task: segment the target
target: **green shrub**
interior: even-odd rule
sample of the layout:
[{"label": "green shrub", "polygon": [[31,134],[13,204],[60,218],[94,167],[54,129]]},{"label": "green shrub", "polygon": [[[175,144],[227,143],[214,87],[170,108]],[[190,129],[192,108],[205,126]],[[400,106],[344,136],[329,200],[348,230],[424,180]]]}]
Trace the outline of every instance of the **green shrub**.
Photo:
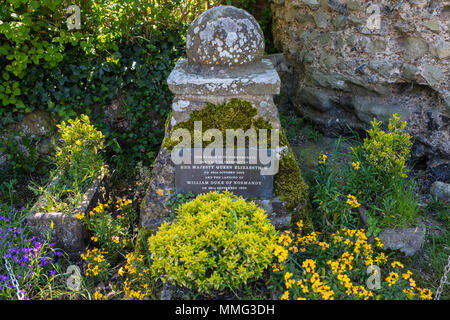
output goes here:
[{"label": "green shrub", "polygon": [[[380,129],[382,122],[375,119],[371,122],[372,129],[367,130],[368,136],[364,141],[361,151],[365,161],[370,165],[377,170],[378,173],[390,180],[398,178],[405,178],[409,170],[406,167],[406,162],[409,157],[412,144],[410,135],[403,132],[406,125],[406,121],[400,121],[400,117],[395,113],[389,120],[388,133]],[[356,154],[360,151],[355,150]]]},{"label": "green shrub", "polygon": [[99,171],[103,163],[101,153],[104,148],[104,136],[100,131],[96,130],[94,126],[90,124],[89,116],[82,115],[78,118],[68,120],[68,122],[63,121],[57,125],[58,130],[61,135],[63,143],[63,147],[58,150],[55,156],[56,168],[62,172],[68,172],[90,170]]},{"label": "green shrub", "polygon": [[[107,151],[114,163],[130,163],[131,168],[133,160],[141,160],[150,165],[149,153],[161,143],[163,131],[156,123],[158,116],[165,117],[172,96],[165,82],[178,57],[183,55],[184,43],[183,36],[187,29],[185,24],[180,24],[178,18],[189,9],[183,7],[195,8],[191,13],[206,9],[194,1],[180,6],[181,0],[173,1],[160,0],[154,1],[78,1],[68,2],[59,0],[31,1],[7,0],[0,7],[0,88],[0,132],[4,131],[8,124],[20,122],[25,114],[38,110],[48,111],[56,121],[66,120],[82,113],[87,114],[105,134]],[[123,108],[115,121],[126,123],[126,129],[117,128],[106,119],[104,107],[117,97]],[[70,4],[77,4],[81,9],[81,30],[68,30],[65,23],[69,15],[66,11]]]},{"label": "green shrub", "polygon": [[152,261],[151,269],[154,277],[163,281],[170,281],[178,285],[196,289],[200,292],[209,292],[213,290],[223,290],[227,288],[237,288],[251,280],[259,278],[272,259],[273,253],[273,247],[276,231],[269,221],[264,211],[252,202],[247,202],[241,197],[237,197],[227,192],[222,194],[213,192],[201,195],[190,202],[184,204],[179,208],[177,220],[172,223],[164,223],[156,234],[148,238],[148,246]]}]

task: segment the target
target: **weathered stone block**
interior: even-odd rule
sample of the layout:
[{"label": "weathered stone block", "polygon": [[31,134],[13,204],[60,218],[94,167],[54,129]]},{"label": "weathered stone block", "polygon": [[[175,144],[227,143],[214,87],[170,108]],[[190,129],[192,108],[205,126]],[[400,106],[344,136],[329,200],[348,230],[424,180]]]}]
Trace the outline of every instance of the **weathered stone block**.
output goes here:
[{"label": "weathered stone block", "polygon": [[411,256],[417,253],[421,248],[424,241],[425,235],[425,229],[418,227],[414,228],[404,228],[384,229],[380,236],[380,240],[383,245],[382,249],[397,250],[401,251],[407,256]]},{"label": "weathered stone block", "polygon": [[439,181],[435,181],[432,185],[430,189],[430,194],[442,201],[445,201],[450,203],[450,184]]},{"label": "weathered stone block", "polygon": [[244,65],[261,59],[264,53],[264,36],[260,26],[252,16],[244,10],[229,6],[221,6],[207,10],[194,20],[189,29],[186,38],[186,54],[191,64],[202,65],[210,67]]},{"label": "weathered stone block", "polygon": [[[42,241],[46,241],[48,236],[51,242],[55,242],[55,247],[63,249],[69,256],[78,257],[85,249],[86,230],[83,221],[78,219],[75,216],[80,213],[86,213],[94,204],[100,195],[103,182],[107,173],[107,168],[104,166],[98,176],[84,194],[81,202],[77,207],[69,213],[59,212],[42,212],[40,208],[41,198],[36,202],[32,208],[30,214],[27,218],[27,223],[32,233],[38,237]],[[49,185],[55,184],[59,178],[57,176]]]},{"label": "weathered stone block", "polygon": [[168,77],[167,82],[170,90],[177,95],[210,95],[231,96],[240,94],[253,95],[274,95],[279,93],[280,79],[273,66],[270,60],[264,59],[242,68],[227,69],[201,72],[194,66],[189,65],[187,59],[180,59],[172,72]]},{"label": "weathered stone block", "polygon": [[329,25],[330,21],[330,17],[326,12],[322,11],[317,11],[312,14],[314,20],[318,28],[325,28]]},{"label": "weathered stone block", "polygon": [[392,70],[393,66],[389,61],[383,60],[373,60],[369,62],[369,68],[374,71],[385,77],[389,77]]},{"label": "weathered stone block", "polygon": [[421,38],[415,37],[409,37],[406,39],[405,46],[405,58],[411,60],[415,59],[420,58],[425,55],[428,51],[429,47],[427,42]]},{"label": "weathered stone block", "polygon": [[408,121],[411,114],[409,110],[403,106],[399,104],[382,104],[374,102],[362,98],[354,97],[352,103],[356,114],[359,119],[368,125],[375,118],[379,120],[383,121],[383,123],[387,123],[392,114],[397,113],[403,121]]},{"label": "weathered stone block", "polygon": [[446,58],[450,57],[450,44],[437,44],[431,48],[431,52],[433,55],[434,56],[439,59],[448,59]]},{"label": "weathered stone block", "polygon": [[440,28],[439,21],[434,19],[433,19],[431,20],[430,20],[423,22],[423,26],[432,31],[436,33],[439,33],[441,29]]},{"label": "weathered stone block", "polygon": [[326,93],[319,89],[309,87],[305,87],[300,89],[297,95],[297,103],[309,106],[321,112],[325,112],[331,109],[332,105],[329,97]]},{"label": "weathered stone block", "polygon": [[428,84],[433,87],[437,85],[444,79],[445,75],[444,73],[438,66],[430,64],[425,64],[421,73],[421,74]]}]

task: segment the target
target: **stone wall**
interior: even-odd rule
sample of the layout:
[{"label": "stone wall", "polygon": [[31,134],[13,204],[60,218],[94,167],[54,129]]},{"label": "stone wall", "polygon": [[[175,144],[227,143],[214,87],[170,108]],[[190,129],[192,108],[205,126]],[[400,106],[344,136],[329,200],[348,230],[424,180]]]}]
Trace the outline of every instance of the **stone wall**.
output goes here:
[{"label": "stone wall", "polygon": [[[359,131],[368,128],[373,117],[385,121],[395,112],[408,122],[407,130],[415,137],[414,155],[428,161],[428,165],[448,160],[450,155],[450,92],[449,87],[450,41],[450,1],[434,0],[378,0],[374,1],[358,0],[273,0],[271,5],[273,13],[273,32],[277,48],[282,51],[293,69],[291,82],[295,84],[289,91],[290,102],[300,114],[309,116],[328,132],[343,132],[348,127]],[[372,4],[378,4],[380,11],[380,29],[374,29],[366,22],[374,17],[374,12],[367,8]]]}]

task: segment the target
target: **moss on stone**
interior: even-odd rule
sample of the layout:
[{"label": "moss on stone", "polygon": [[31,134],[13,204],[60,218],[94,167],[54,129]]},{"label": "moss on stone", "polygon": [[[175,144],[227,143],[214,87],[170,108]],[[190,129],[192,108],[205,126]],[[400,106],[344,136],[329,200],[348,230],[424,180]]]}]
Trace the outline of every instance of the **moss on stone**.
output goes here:
[{"label": "moss on stone", "polygon": [[144,228],[140,228],[138,231],[134,247],[135,251],[134,252],[139,255],[145,255],[148,253],[146,248],[147,244],[147,239],[153,234],[152,230]]},{"label": "moss on stone", "polygon": [[[281,147],[287,147],[288,151],[282,155],[279,165],[279,171],[274,177],[274,194],[282,201],[286,203],[286,209],[292,213],[292,221],[294,225],[301,218],[304,223],[304,229],[307,231],[313,231],[313,226],[311,218],[311,207],[309,201],[309,192],[308,187],[303,178],[301,172],[283,129],[280,129],[279,143]],[[272,126],[270,122],[261,117],[256,117],[257,113],[257,109],[248,101],[236,99],[231,99],[229,102],[218,105],[208,104],[204,109],[193,111],[189,119],[172,127],[172,131],[180,128],[187,129],[193,135],[195,121],[202,121],[202,130],[203,132],[209,129],[217,129],[221,131],[224,137],[226,129],[240,129],[247,130],[251,128],[271,130]],[[180,142],[177,140],[172,140],[170,135],[163,141],[163,146],[170,151]],[[268,141],[268,145],[270,148],[270,132],[269,130]]]},{"label": "moss on stone", "polygon": [[292,214],[292,223],[294,224],[299,220],[303,220],[305,232],[310,232],[314,230],[311,215],[311,207],[309,201],[309,188],[303,178],[299,167],[283,130],[280,133],[280,145],[288,147],[288,152],[282,155],[280,160],[278,173],[274,177],[274,193],[282,201],[286,203],[286,207]]},{"label": "moss on stone", "polygon": [[[272,127],[269,122],[260,117],[256,117],[257,113],[257,109],[253,107],[251,103],[245,100],[231,99],[229,102],[218,105],[208,103],[205,108],[198,110],[194,110],[187,121],[176,124],[172,129],[171,132],[177,129],[187,129],[191,134],[191,138],[193,135],[195,121],[202,121],[202,133],[209,129],[219,129],[225,138],[227,129],[242,129],[245,131],[251,128],[258,129],[271,129]],[[171,135],[163,140],[163,146],[170,151],[181,141],[171,139]],[[203,142],[205,146],[212,142]]]}]

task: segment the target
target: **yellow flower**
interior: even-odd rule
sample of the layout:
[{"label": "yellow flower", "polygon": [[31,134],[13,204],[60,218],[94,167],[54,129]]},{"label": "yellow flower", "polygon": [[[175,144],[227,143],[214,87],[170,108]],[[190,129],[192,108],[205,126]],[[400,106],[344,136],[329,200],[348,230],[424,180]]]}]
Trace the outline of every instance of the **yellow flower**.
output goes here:
[{"label": "yellow flower", "polygon": [[322,153],[319,157],[318,164],[324,164],[326,163],[327,155],[323,154]]},{"label": "yellow flower", "polygon": [[389,286],[390,286],[394,285],[397,281],[399,277],[399,275],[398,274],[394,272],[390,272],[389,276],[386,279],[386,280],[389,284]]},{"label": "yellow flower", "polygon": [[378,243],[376,245],[381,248],[382,246],[383,248],[383,244],[382,244],[380,239],[377,237],[376,236],[374,240]]},{"label": "yellow flower", "polygon": [[404,268],[403,264],[399,263],[401,262],[395,261],[391,263],[391,266],[394,268],[398,267],[400,268]]},{"label": "yellow flower", "polygon": [[121,267],[118,272],[119,275],[122,276],[125,274],[125,269],[124,271],[123,267]]},{"label": "yellow flower", "polygon": [[357,198],[354,196],[350,194],[347,196],[347,200],[346,203],[350,205],[354,208],[356,208],[360,206],[360,203],[358,203]]},{"label": "yellow flower", "polygon": [[405,289],[407,288],[403,289],[403,292],[408,296],[406,297],[410,298],[414,296],[414,292],[413,289],[409,288],[411,289]]},{"label": "yellow flower", "polygon": [[281,296],[281,300],[289,300],[289,291],[285,291],[283,295]]},{"label": "yellow flower", "polygon": [[278,257],[278,262],[280,263],[286,260],[288,256],[288,250],[279,245],[275,245],[274,251],[274,255]]},{"label": "yellow flower", "polygon": [[319,242],[318,245],[323,249],[321,250],[325,250],[329,248],[330,247],[328,243],[324,242]]},{"label": "yellow flower", "polygon": [[306,259],[302,264],[302,266],[308,274],[309,273],[314,271],[316,266],[316,262],[314,260],[310,259]]},{"label": "yellow flower", "polygon": [[78,219],[81,220],[85,217],[85,213],[84,212],[82,213],[78,213],[74,216]]},{"label": "yellow flower", "polygon": [[112,236],[111,239],[113,242],[117,244],[118,242],[119,244],[119,236]]},{"label": "yellow flower", "polygon": [[418,287],[418,289],[420,292],[420,297],[425,300],[431,300],[432,298],[432,294],[431,290],[427,289],[428,288],[420,289]]},{"label": "yellow flower", "polygon": [[383,252],[381,253],[377,256],[375,258],[375,263],[383,263],[387,261],[387,258]]},{"label": "yellow flower", "polygon": [[407,272],[408,273],[403,273],[402,276],[405,280],[407,280],[411,277],[412,273],[409,269]]},{"label": "yellow flower", "polygon": [[95,291],[94,294],[94,298],[95,300],[99,300],[102,299],[103,295],[103,294],[98,291]]},{"label": "yellow flower", "polygon": [[96,242],[100,239],[98,237],[94,236],[92,236],[91,239],[92,241]]},{"label": "yellow flower", "polygon": [[285,277],[284,275],[285,281],[287,281],[292,277],[293,273],[287,272],[286,271]]},{"label": "yellow flower", "polygon": [[357,171],[358,170],[360,169],[360,163],[358,160],[355,164],[355,162],[352,162],[353,169]]},{"label": "yellow flower", "polygon": [[293,274],[289,272],[286,272],[284,279],[285,277],[285,284],[287,289],[291,288],[294,283],[295,285],[295,279],[291,279],[291,278]]}]

